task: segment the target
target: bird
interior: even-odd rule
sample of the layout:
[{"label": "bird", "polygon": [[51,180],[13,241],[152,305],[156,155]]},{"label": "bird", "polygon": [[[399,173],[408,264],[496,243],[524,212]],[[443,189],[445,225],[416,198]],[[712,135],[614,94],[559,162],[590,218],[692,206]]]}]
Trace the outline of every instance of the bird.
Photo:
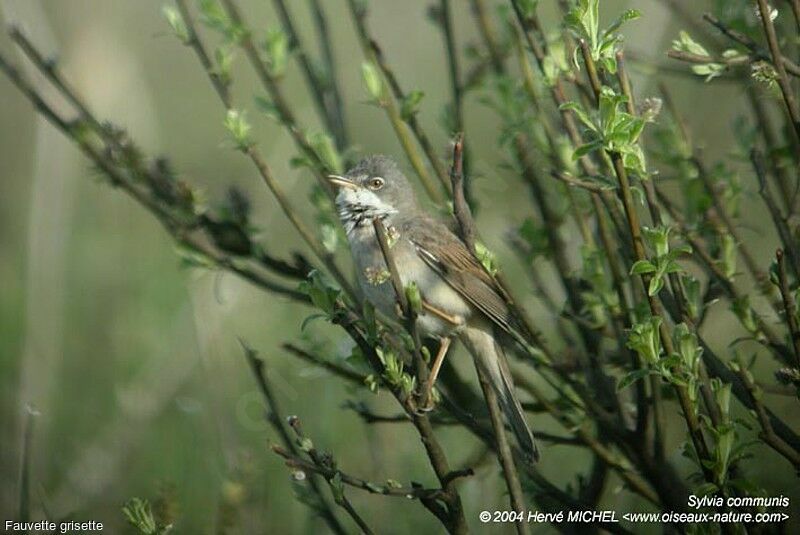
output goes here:
[{"label": "bird", "polygon": [[515,319],[501,293],[497,283],[456,234],[442,221],[433,217],[420,207],[409,181],[393,158],[383,155],[372,155],[363,159],[342,175],[331,175],[327,178],[336,190],[335,204],[348,241],[359,285],[366,300],[388,317],[398,317],[397,296],[388,276],[387,264],[376,233],[375,219],[383,224],[390,242],[390,251],[403,287],[416,283],[423,304],[415,324],[420,335],[440,340],[440,348],[432,367],[430,378],[434,381],[452,339],[456,336],[471,354],[497,394],[499,404],[528,463],[539,461],[539,451],[516,394],[514,384],[503,349],[498,340],[501,333],[510,333],[515,326]]}]

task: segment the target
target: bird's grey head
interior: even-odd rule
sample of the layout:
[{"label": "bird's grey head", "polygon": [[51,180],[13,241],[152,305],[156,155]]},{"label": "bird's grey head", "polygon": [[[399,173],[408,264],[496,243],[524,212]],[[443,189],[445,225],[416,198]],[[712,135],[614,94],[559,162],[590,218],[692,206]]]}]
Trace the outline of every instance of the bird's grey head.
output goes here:
[{"label": "bird's grey head", "polygon": [[330,176],[329,179],[338,189],[336,200],[338,212],[348,234],[358,227],[371,227],[373,218],[391,219],[398,214],[412,216],[416,211],[416,201],[412,187],[393,159],[382,155],[373,155],[362,160],[343,176]]}]

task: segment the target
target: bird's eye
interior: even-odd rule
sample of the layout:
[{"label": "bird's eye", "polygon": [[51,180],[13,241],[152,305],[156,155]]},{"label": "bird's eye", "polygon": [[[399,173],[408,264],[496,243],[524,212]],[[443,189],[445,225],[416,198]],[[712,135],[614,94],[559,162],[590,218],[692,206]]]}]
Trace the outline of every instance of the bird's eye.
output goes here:
[{"label": "bird's eye", "polygon": [[385,182],[383,178],[379,177],[375,177],[371,179],[370,179],[368,183],[369,188],[373,190],[377,190],[381,189],[384,185]]}]

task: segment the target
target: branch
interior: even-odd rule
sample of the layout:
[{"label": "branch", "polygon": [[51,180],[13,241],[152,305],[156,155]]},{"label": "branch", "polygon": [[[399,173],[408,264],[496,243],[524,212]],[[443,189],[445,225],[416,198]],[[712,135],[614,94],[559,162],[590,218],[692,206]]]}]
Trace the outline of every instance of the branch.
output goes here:
[{"label": "branch", "polygon": [[761,401],[762,393],[754,382],[751,374],[740,361],[733,363],[734,369],[745,386],[749,394],[752,406],[762,430],[759,436],[765,442],[793,465],[796,470],[800,470],[800,454],[780,438],[775,432],[770,418],[765,407]]},{"label": "branch", "polygon": [[[333,131],[340,150],[344,150],[349,145],[345,115],[345,111],[338,80],[335,57],[333,51],[333,43],[328,30],[327,19],[323,10],[320,0],[310,0],[312,14],[319,38],[322,57],[328,79],[329,89],[326,104],[332,111],[335,127]],[[337,136],[336,132],[340,132]]]},{"label": "branch", "polygon": [[[390,279],[408,332],[412,338],[414,346],[413,351],[414,366],[419,388],[426,383],[429,373],[427,365],[422,357],[420,337],[417,326],[417,312],[411,308],[406,292],[399,274],[398,269],[387,238],[386,230],[380,218],[373,218],[373,224],[374,230],[381,252],[390,275]],[[420,407],[426,407],[430,400],[420,398]],[[427,393],[423,392],[422,397],[427,399]],[[407,401],[413,404],[413,400],[410,397]]]},{"label": "branch", "polygon": [[[781,68],[786,70],[795,76],[800,76],[800,67],[789,59],[779,54],[770,56],[770,53],[765,51],[753,40],[748,36],[734,29],[729,27],[711,13],[705,13],[702,18],[721,31],[725,36],[748,49],[757,59],[770,61],[776,69]],[[771,21],[768,11],[766,17],[771,23]],[[781,58],[778,62],[776,58]]]},{"label": "branch", "polygon": [[333,195],[332,186],[326,178],[330,173],[339,171],[329,169],[326,163],[322,160],[307,140],[283,94],[277,79],[270,72],[269,68],[262,59],[252,38],[252,33],[243,20],[234,0],[220,0],[228,16],[233,24],[242,30],[242,34],[238,42],[262,85],[269,95],[281,122],[289,132],[296,145],[300,150],[312,163],[312,170],[320,186],[332,199]]},{"label": "branch", "polygon": [[769,189],[767,182],[763,156],[757,149],[753,149],[750,154],[750,160],[757,177],[759,185],[759,192],[765,202],[782,243],[789,258],[788,259],[795,276],[800,277],[800,252],[793,236],[787,224],[787,218],[782,215],[780,210]]},{"label": "branch", "polygon": [[[275,198],[285,215],[315,255],[328,269],[344,291],[350,296],[354,297],[355,293],[348,281],[336,265],[332,255],[328,253],[291,204],[279,183],[255,146],[251,144],[239,148],[242,152],[250,158],[262,179]],[[218,94],[226,111],[234,110],[228,86],[221,82],[209,60],[209,56],[196,30],[189,10],[184,0],[175,0],[181,13],[190,36],[188,44],[194,51]],[[261,76],[265,78],[263,82],[271,87],[274,82],[261,62],[251,40],[247,38],[242,44],[248,51],[248,56],[255,54],[255,63]],[[293,124],[293,118],[284,101],[272,96],[286,124]],[[231,18],[238,24],[242,23],[233,4],[228,0],[223,0],[228,7]],[[331,189],[328,181],[322,178],[325,188]],[[290,130],[297,135],[297,129],[295,124]],[[305,144],[306,150],[314,151]],[[279,91],[275,88],[278,96],[280,97]]]},{"label": "branch", "polygon": [[762,23],[767,40],[773,64],[778,76],[778,84],[781,90],[786,107],[787,113],[794,128],[795,136],[796,140],[800,140],[800,113],[794,91],[787,74],[787,62],[781,53],[776,32],[771,16],[771,7],[767,4],[766,0],[757,0],[757,3]]},{"label": "branch", "polygon": [[454,214],[458,224],[459,233],[462,240],[473,255],[476,254],[475,248],[476,230],[469,205],[466,200],[464,189],[463,156],[464,144],[464,138],[463,133],[458,133],[455,138],[453,145],[453,151],[452,164],[450,172],[450,180],[453,197],[453,204]]},{"label": "branch", "polygon": [[786,321],[795,355],[795,367],[800,371],[800,329],[796,314],[796,306],[790,290],[784,259],[784,250],[778,249],[776,253],[776,257],[778,276],[778,284],[784,309]]},{"label": "branch", "polygon": [[302,360],[315,366],[322,368],[336,376],[354,384],[361,386],[365,384],[366,378],[364,375],[337,364],[328,359],[318,356],[291,343],[283,343],[282,348]]},{"label": "branch", "polygon": [[[505,427],[497,396],[485,372],[476,361],[475,367],[487,406],[496,442],[496,451],[510,497],[511,508],[516,511],[526,511],[527,508]],[[525,535],[531,533],[526,520],[517,520],[515,524],[518,535]]]},{"label": "branch", "polygon": [[[187,220],[185,211],[194,211],[194,206],[184,206],[186,202],[193,203],[190,192],[188,201],[177,192],[170,190],[169,197],[159,190],[145,190],[139,181],[134,182],[129,174],[146,178],[144,182],[152,188],[165,186],[178,189],[190,189],[184,184],[163,183],[162,178],[139,166],[134,169],[126,169],[124,165],[131,166],[137,158],[127,158],[124,162],[119,160],[120,153],[141,156],[137,148],[127,141],[119,142],[119,133],[110,134],[110,126],[102,125],[69,87],[52,64],[47,63],[18,29],[16,40],[27,45],[28,53],[35,66],[58,88],[66,99],[76,104],[85,118],[85,123],[78,121],[69,121],[58,114],[4,56],[0,55],[0,68],[16,87],[33,105],[37,111],[74,143],[108,178],[112,186],[120,188],[153,215],[176,242],[186,246],[201,255],[217,267],[229,270],[263,289],[288,297],[299,302],[308,303],[308,297],[297,291],[270,280],[257,267],[232,258],[205,237],[192,231],[203,223],[198,219],[193,217]],[[101,130],[94,130],[106,146],[97,148],[81,130],[86,123],[90,126],[100,125]]]},{"label": "branch", "polygon": [[412,140],[408,139],[406,127],[410,130],[419,145],[433,167],[440,184],[447,194],[447,187],[446,172],[428,137],[422,129],[413,113],[403,118],[397,108],[397,103],[404,101],[406,97],[394,73],[385,60],[382,51],[375,40],[370,36],[366,23],[366,11],[364,6],[358,4],[357,0],[348,0],[347,4],[355,27],[356,33],[364,55],[378,67],[388,83],[392,95],[386,95],[380,102],[390,119],[401,143],[411,163],[422,182],[430,198],[438,204],[443,200],[441,190],[435,186]]},{"label": "branch", "polygon": [[[359,527],[364,534],[373,535],[373,532],[357,512],[347,497],[342,486],[343,476],[341,472],[337,470],[335,461],[329,453],[322,454],[315,449],[311,440],[304,436],[301,428],[299,418],[295,416],[290,416],[287,421],[294,431],[300,444],[300,448],[310,457],[318,473],[322,474],[328,483],[336,503],[345,510]],[[287,453],[279,446],[273,446],[273,450],[280,455]]]},{"label": "branch", "polygon": [[[260,390],[268,409],[266,420],[278,434],[285,448],[294,455],[300,454],[297,447],[284,426],[285,420],[281,414],[278,404],[266,375],[264,361],[258,357],[257,352],[248,346],[241,338],[239,341],[247,361]],[[319,510],[323,518],[333,532],[342,535],[347,533],[336,517],[331,507],[324,497],[316,479],[312,476],[308,478],[309,484],[319,503]]]},{"label": "branch", "polygon": [[346,149],[348,145],[341,104],[336,87],[333,57],[324,16],[319,5],[315,2],[313,7],[318,31],[320,38],[326,45],[325,49],[327,53],[325,57],[328,68],[328,79],[323,78],[316,70],[297,30],[287,7],[285,0],[272,0],[280,19],[282,28],[286,31],[290,42],[290,48],[296,52],[305,80],[312,93],[317,111],[326,127],[333,135],[337,149],[341,151]]},{"label": "branch", "polygon": [[[620,185],[620,191],[629,230],[633,242],[636,261],[642,261],[647,259],[641,232],[641,226],[632,194],[632,190],[621,153],[609,151],[608,155],[612,161],[614,170]],[[696,414],[694,410],[686,386],[673,384],[680,406],[704,475],[707,481],[714,482],[714,476],[710,469],[702,462],[710,458],[710,453]],[[601,88],[596,68],[587,44],[581,40],[581,50],[589,79],[596,98],[600,98]],[[666,355],[672,355],[674,351],[671,334],[668,328],[666,321],[662,321],[660,326],[661,334],[661,341]],[[648,303],[652,316],[665,318],[665,313],[661,303],[656,296],[648,296]],[[647,288],[651,277],[647,274],[642,274],[641,278],[643,286]]]}]

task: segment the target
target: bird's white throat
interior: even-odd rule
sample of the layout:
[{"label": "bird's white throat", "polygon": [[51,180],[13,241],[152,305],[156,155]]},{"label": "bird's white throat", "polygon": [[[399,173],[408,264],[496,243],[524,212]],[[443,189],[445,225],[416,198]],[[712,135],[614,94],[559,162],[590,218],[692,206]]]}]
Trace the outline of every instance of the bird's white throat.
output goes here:
[{"label": "bird's white throat", "polygon": [[372,225],[372,220],[376,218],[383,220],[392,215],[397,213],[396,209],[382,200],[373,192],[365,188],[360,188],[356,190],[349,189],[340,191],[336,198],[337,210],[346,232],[349,235],[358,228]]}]

